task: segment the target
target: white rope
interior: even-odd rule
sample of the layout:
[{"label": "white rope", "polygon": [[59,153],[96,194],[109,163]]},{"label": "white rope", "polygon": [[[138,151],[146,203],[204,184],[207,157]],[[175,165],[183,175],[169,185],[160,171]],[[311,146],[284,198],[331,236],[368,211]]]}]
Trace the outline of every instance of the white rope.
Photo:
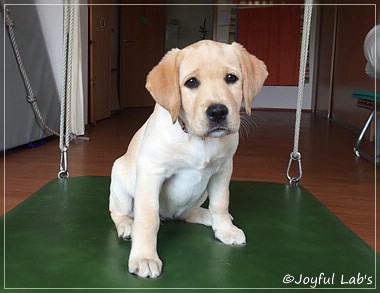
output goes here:
[{"label": "white rope", "polygon": [[[299,182],[302,177],[301,155],[299,151],[299,140],[301,120],[302,108],[304,93],[304,89],[306,70],[307,61],[308,55],[309,42],[311,21],[312,13],[312,0],[305,0],[302,37],[300,58],[299,79],[298,84],[297,103],[296,116],[294,138],[293,151],[291,152],[287,172],[287,177],[290,183],[298,185]],[[293,161],[298,161],[298,165],[299,173],[297,177],[291,177],[290,172],[291,165]]]},{"label": "white rope", "polygon": [[67,69],[67,79],[66,102],[66,132],[65,143],[68,148],[69,146],[70,141],[71,125],[71,108],[72,80],[72,72],[73,50],[73,46],[74,24],[74,10],[75,6],[74,5],[70,5],[69,22],[69,33],[68,52],[68,56],[67,60],[68,64]]},{"label": "white rope", "polygon": [[62,153],[64,149],[65,124],[65,115],[66,95],[67,73],[67,54],[68,32],[68,21],[69,19],[68,12],[69,7],[66,5],[64,5],[63,18],[64,23],[63,24],[63,49],[64,47],[63,53],[62,76],[61,102],[60,121],[60,132],[59,147],[61,151]]},{"label": "white rope", "polygon": [[67,153],[70,141],[75,139],[90,140],[86,137],[77,137],[75,134],[71,133],[71,110],[72,72],[74,24],[74,18],[76,6],[68,3],[63,6],[64,8],[63,12],[64,16],[63,46],[64,50],[63,55],[62,89],[61,96],[60,125],[59,133],[48,127],[39,109],[37,102],[37,98],[34,94],[26,71],[23,64],[16,40],[14,29],[14,22],[10,16],[10,9],[4,5],[4,1],[0,0],[1,8],[13,50],[17,63],[27,94],[26,99],[30,104],[38,122],[42,129],[54,135],[59,136],[59,147],[61,151],[60,170],[58,174],[59,178],[68,178],[67,157]]},{"label": "white rope", "polygon": [[73,43],[74,21],[74,13],[75,5],[66,4],[64,7],[64,20],[63,43],[64,52],[63,53],[63,74],[62,78],[63,82],[62,87],[61,108],[60,123],[60,140],[59,145],[61,152],[60,169],[58,173],[58,178],[69,178],[68,166],[67,153],[72,136],[71,133],[71,95],[72,73],[72,53]]},{"label": "white rope", "polygon": [[304,14],[303,31],[301,49],[299,77],[298,85],[296,119],[295,128],[294,142],[293,153],[298,153],[299,140],[300,126],[302,107],[303,103],[306,69],[308,54],[309,41],[312,10],[311,0],[306,0],[305,2],[310,4],[305,6]]},{"label": "white rope", "polygon": [[37,102],[37,98],[34,94],[26,71],[24,67],[18,47],[16,40],[14,29],[15,24],[14,23],[10,16],[10,11],[9,7],[4,7],[3,1],[1,1],[1,7],[5,21],[5,23],[11,43],[12,47],[16,60],[27,94],[26,99],[30,104],[37,120],[42,129],[54,135],[59,136],[58,132],[55,131],[48,126],[45,121],[39,109]]}]

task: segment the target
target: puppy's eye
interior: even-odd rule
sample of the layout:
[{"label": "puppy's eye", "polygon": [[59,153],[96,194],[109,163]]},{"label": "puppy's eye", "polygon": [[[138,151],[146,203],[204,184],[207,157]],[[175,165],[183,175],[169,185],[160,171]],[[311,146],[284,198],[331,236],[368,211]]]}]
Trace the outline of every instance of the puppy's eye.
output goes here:
[{"label": "puppy's eye", "polygon": [[190,89],[197,88],[199,86],[199,82],[197,78],[193,77],[189,79],[185,82],[185,86]]},{"label": "puppy's eye", "polygon": [[236,75],[232,74],[227,74],[225,78],[225,82],[228,84],[232,84],[236,82],[237,82],[238,78]]}]

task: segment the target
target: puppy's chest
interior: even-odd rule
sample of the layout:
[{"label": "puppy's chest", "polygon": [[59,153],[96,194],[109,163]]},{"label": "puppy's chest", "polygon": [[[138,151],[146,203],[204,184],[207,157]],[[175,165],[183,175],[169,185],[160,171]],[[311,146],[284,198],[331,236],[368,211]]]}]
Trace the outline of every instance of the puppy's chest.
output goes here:
[{"label": "puppy's chest", "polygon": [[179,164],[171,172],[168,177],[173,180],[177,180],[183,183],[187,181],[190,185],[198,182],[207,182],[212,175],[219,171],[225,161],[225,158],[196,156],[188,157]]},{"label": "puppy's chest", "polygon": [[167,174],[167,178],[164,183],[164,192],[171,197],[173,196],[182,198],[185,202],[191,198],[196,199],[204,193],[210,179],[213,175],[222,169],[227,158],[223,155],[216,153],[212,154],[208,153],[203,153],[198,150],[198,152],[194,152],[175,161],[175,167]]},{"label": "puppy's chest", "polygon": [[184,168],[178,169],[169,176],[164,183],[160,195],[160,215],[166,218],[176,218],[186,211],[200,204],[200,200],[204,195],[211,177],[215,173],[217,169],[214,163],[210,164],[211,163],[202,162],[202,164],[197,164],[197,167],[189,168]]},{"label": "puppy's chest", "polygon": [[221,157],[214,156],[210,157],[206,157],[201,155],[194,155],[193,157],[189,158],[187,158],[186,163],[182,166],[186,169],[192,170],[201,174],[214,173],[225,160],[225,158]]},{"label": "puppy's chest", "polygon": [[172,162],[171,167],[168,171],[166,180],[163,184],[160,196],[160,211],[161,215],[168,218],[177,217],[187,210],[200,205],[206,194],[207,187],[213,175],[223,170],[226,166],[226,162],[231,159],[233,153],[227,149],[222,145],[215,144],[211,146],[202,142],[198,144],[188,145],[178,149],[178,156]]},{"label": "puppy's chest", "polygon": [[199,140],[195,142],[190,142],[187,146],[183,146],[183,152],[177,165],[183,169],[189,169],[196,170],[202,173],[205,173],[212,172],[220,167],[227,159],[231,158],[233,154],[229,147],[228,143],[218,143],[205,141],[205,142]]}]

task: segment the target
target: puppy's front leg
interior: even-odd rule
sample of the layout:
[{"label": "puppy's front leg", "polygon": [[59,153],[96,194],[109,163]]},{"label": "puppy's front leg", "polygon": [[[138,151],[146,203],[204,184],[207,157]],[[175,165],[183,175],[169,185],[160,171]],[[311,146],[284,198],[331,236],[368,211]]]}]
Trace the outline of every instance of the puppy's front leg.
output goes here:
[{"label": "puppy's front leg", "polygon": [[232,172],[232,159],[225,163],[224,168],[221,168],[221,171],[217,173],[211,178],[208,186],[209,200],[209,208],[212,218],[212,227],[215,233],[215,237],[226,244],[235,245],[246,244],[246,238],[244,232],[232,224],[232,218],[228,211],[229,203],[229,184]]},{"label": "puppy's front leg", "polygon": [[134,209],[134,220],[132,234],[132,246],[129,261],[129,272],[137,275],[141,277],[146,277],[155,278],[160,275],[162,267],[162,262],[159,258],[157,252],[157,235],[159,228],[160,221],[159,216],[159,195],[163,179],[157,175],[151,175],[146,172],[138,172],[136,180],[135,200]]}]

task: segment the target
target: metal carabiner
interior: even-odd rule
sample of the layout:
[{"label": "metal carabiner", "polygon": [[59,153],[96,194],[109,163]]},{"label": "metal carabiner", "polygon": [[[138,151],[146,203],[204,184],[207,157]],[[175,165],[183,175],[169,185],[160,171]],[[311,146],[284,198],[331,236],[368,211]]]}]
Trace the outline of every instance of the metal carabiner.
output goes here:
[{"label": "metal carabiner", "polygon": [[67,153],[67,148],[65,145],[61,151],[60,165],[60,169],[58,173],[58,179],[65,179],[69,178],[68,166]]},{"label": "metal carabiner", "polygon": [[[298,186],[299,183],[302,177],[302,173],[301,154],[298,152],[291,152],[290,154],[290,158],[287,170],[287,174],[286,175],[290,185],[293,185]],[[298,170],[299,172],[297,177],[292,177],[290,174],[291,164],[292,166],[293,161],[298,161]]]}]

